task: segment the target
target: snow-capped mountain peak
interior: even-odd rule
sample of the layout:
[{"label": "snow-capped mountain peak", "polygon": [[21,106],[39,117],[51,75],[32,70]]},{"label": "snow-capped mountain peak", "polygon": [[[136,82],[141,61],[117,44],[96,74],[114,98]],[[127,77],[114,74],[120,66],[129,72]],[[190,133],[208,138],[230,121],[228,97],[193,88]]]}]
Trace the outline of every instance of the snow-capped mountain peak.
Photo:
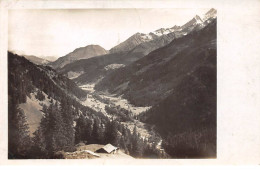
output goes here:
[{"label": "snow-capped mountain peak", "polygon": [[140,37],[142,38],[144,42],[149,41],[153,39],[152,35],[148,34],[140,33]]},{"label": "snow-capped mountain peak", "polygon": [[213,8],[212,8],[204,15],[203,20],[205,21],[211,18],[216,18],[217,14],[217,10]]},{"label": "snow-capped mountain peak", "polygon": [[190,28],[195,26],[199,24],[202,24],[203,22],[201,18],[197,15],[185,24],[182,26],[180,27],[183,29]]},{"label": "snow-capped mountain peak", "polygon": [[195,19],[197,24],[203,23],[202,19],[197,15],[193,18]]},{"label": "snow-capped mountain peak", "polygon": [[182,29],[181,28],[181,26],[174,25],[171,29],[175,31]]},{"label": "snow-capped mountain peak", "polygon": [[174,31],[174,29],[168,28],[161,28],[159,29],[154,31],[149,34],[154,34],[158,36],[162,36],[163,35],[168,34]]}]

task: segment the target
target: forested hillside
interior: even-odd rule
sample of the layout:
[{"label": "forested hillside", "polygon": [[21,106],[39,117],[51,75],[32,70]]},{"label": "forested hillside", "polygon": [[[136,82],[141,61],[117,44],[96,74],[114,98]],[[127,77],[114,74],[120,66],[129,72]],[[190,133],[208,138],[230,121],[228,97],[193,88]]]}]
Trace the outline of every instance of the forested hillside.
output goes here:
[{"label": "forested hillside", "polygon": [[[87,95],[83,90],[79,89],[74,82],[63,76],[58,74],[49,67],[35,65],[23,57],[9,52],[8,55],[8,107],[9,111],[8,120],[9,133],[8,131],[9,153],[9,158],[20,158],[29,157],[28,154],[29,147],[33,145],[29,132],[28,118],[26,118],[26,113],[18,106],[22,103],[26,103],[27,98],[32,96],[33,92],[41,103],[48,98],[50,101],[50,106],[43,105],[42,109],[43,115],[41,125],[50,116],[49,120],[53,122],[52,124],[57,126],[52,127],[49,132],[55,132],[55,129],[58,129],[57,125],[61,126],[61,128],[70,127],[72,132],[73,120],[77,118],[80,114],[89,115],[95,115],[102,119],[102,115],[98,115],[95,111],[80,104],[77,99],[79,98],[83,98]],[[48,114],[48,112],[53,112],[53,115]],[[48,94],[47,98],[42,94]],[[74,135],[68,132],[67,135]],[[66,114],[57,114],[60,112]],[[35,134],[39,133],[39,130]]]},{"label": "forested hillside", "polygon": [[82,90],[73,82],[66,77],[56,73],[56,71],[51,68],[47,66],[36,65],[32,63],[23,57],[13,54],[9,52],[8,54],[9,84],[9,90],[14,91],[16,97],[17,95],[18,102],[22,102],[25,98],[25,96],[34,91],[36,87],[53,98],[58,100],[62,98],[62,96],[66,96],[68,95],[75,96],[78,98],[84,98],[87,93]]}]

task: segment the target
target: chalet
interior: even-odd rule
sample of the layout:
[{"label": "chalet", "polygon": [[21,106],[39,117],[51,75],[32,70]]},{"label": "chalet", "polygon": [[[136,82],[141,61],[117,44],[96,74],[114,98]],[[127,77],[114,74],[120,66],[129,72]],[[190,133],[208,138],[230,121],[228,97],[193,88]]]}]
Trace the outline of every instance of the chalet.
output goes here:
[{"label": "chalet", "polygon": [[110,144],[108,144],[103,147],[95,151],[95,152],[100,153],[106,153],[110,154],[113,153],[113,154],[117,153],[117,152],[119,148],[114,146]]}]

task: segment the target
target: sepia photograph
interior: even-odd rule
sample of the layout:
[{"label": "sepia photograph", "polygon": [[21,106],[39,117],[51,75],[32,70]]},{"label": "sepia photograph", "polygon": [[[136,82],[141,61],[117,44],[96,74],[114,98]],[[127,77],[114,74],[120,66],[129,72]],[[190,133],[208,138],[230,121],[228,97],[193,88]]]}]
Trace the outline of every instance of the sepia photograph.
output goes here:
[{"label": "sepia photograph", "polygon": [[183,1],[167,0],[163,2],[158,0],[108,0],[0,0],[0,164],[0,170],[10,169],[46,171],[53,167],[63,170],[138,170],[195,169],[201,170],[222,169],[226,166],[259,166],[260,156],[260,66],[260,21],[260,0],[228,0],[187,0]]},{"label": "sepia photograph", "polygon": [[182,159],[217,159],[217,9],[213,8],[131,8],[125,9],[121,8],[107,9],[98,8],[96,9],[12,9],[8,11],[8,159]]}]

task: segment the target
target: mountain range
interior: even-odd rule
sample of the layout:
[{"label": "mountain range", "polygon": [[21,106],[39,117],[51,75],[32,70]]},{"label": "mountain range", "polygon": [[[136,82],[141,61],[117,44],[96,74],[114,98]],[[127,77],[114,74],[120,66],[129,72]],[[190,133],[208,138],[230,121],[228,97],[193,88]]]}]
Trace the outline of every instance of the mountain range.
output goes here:
[{"label": "mountain range", "polygon": [[[78,61],[79,62],[75,61],[64,66],[55,66],[61,74],[72,75],[69,77],[75,80],[79,84],[92,83],[103,78],[108,73],[105,71],[105,67],[112,64],[122,64],[122,66],[127,65],[143,57],[153,51],[170,43],[173,39],[179,38],[188,34],[194,30],[199,30],[205,27],[210,21],[216,17],[216,9],[212,9],[204,15],[204,19],[202,19],[198,16],[196,16],[182,26],[176,26],[176,25],[171,28],[162,28],[152,32],[148,34],[141,33],[137,33],[115,47],[110,49],[108,54],[97,57],[90,60],[86,59]],[[96,68],[92,69],[87,65],[91,63],[98,63]],[[58,60],[54,62],[58,65]]]}]

